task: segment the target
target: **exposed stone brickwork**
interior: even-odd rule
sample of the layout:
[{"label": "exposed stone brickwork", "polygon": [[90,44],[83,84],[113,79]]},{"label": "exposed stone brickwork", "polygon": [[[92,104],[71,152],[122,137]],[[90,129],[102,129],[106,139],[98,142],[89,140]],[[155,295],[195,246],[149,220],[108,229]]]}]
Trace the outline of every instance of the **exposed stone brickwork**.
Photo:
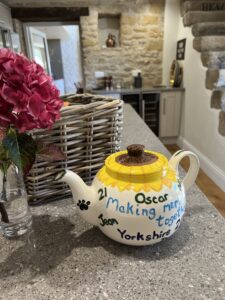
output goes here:
[{"label": "exposed stone brickwork", "polygon": [[219,78],[219,70],[215,69],[208,69],[206,73],[206,81],[205,85],[207,89],[213,90],[215,88]]},{"label": "exposed stone brickwork", "polygon": [[203,65],[204,66],[208,68],[215,69],[223,69],[225,65],[225,51],[220,51],[222,52],[203,52],[201,53],[201,57]]},{"label": "exposed stone brickwork", "polygon": [[185,12],[192,11],[215,11],[219,10],[222,11],[224,10],[225,12],[225,2],[222,0],[196,0],[192,1],[185,1],[182,8],[182,13],[185,14]]},{"label": "exposed stone brickwork", "polygon": [[223,111],[221,111],[219,115],[219,133],[224,136],[225,136],[225,112]]},{"label": "exposed stone brickwork", "polygon": [[206,88],[212,90],[211,103],[211,108],[220,109],[219,128],[219,133],[225,136],[225,90],[224,86],[225,52],[225,0],[201,0],[197,1],[193,0],[181,0],[184,26],[192,26],[192,32],[194,36],[193,44],[193,48],[201,53],[201,59],[204,66],[207,67],[205,84]]},{"label": "exposed stone brickwork", "polygon": [[202,36],[210,36],[214,35],[216,36],[225,35],[225,22],[209,22],[205,23],[198,23],[192,26],[192,33],[195,37]]},{"label": "exposed stone brickwork", "polygon": [[[163,40],[164,0],[150,0],[146,3],[138,5],[130,6],[129,3],[115,6],[104,6],[102,5],[90,7],[90,15],[87,17],[81,17],[81,31],[83,55],[84,71],[85,79],[87,88],[91,88],[95,86],[94,71],[103,71],[112,76],[115,81],[123,79],[124,85],[129,86],[132,84],[132,76],[131,71],[134,69],[139,69],[142,71],[143,85],[157,85],[162,83],[162,62]],[[120,48],[107,48],[103,49],[99,43],[98,32],[98,18],[99,14],[120,14]]]},{"label": "exposed stone brickwork", "polygon": [[225,19],[225,11],[190,11],[192,12],[187,12],[184,16],[183,20],[184,26],[191,26],[197,23],[208,22],[223,22]]},{"label": "exposed stone brickwork", "polygon": [[217,109],[221,109],[221,100],[223,93],[222,91],[213,91],[211,98],[211,108]]},{"label": "exposed stone brickwork", "polygon": [[225,48],[225,36],[204,36],[202,37],[198,37],[194,38],[193,43],[193,45],[194,49],[200,52],[211,51],[223,51]]}]

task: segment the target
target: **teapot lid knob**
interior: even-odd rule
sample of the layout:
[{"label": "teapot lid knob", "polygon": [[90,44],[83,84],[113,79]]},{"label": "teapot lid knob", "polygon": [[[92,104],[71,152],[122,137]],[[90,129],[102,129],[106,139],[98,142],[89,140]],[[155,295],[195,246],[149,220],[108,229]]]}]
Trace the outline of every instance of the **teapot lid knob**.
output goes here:
[{"label": "teapot lid knob", "polygon": [[155,163],[154,162],[159,159],[158,158],[155,154],[149,153],[144,152],[144,150],[145,146],[140,144],[132,144],[127,147],[127,152],[129,153],[122,154],[117,157],[116,160],[119,163],[126,166],[139,166],[143,165]]},{"label": "teapot lid knob", "polygon": [[130,145],[127,147],[128,155],[131,157],[142,157],[144,153],[144,150],[145,146],[140,144],[134,144]]}]

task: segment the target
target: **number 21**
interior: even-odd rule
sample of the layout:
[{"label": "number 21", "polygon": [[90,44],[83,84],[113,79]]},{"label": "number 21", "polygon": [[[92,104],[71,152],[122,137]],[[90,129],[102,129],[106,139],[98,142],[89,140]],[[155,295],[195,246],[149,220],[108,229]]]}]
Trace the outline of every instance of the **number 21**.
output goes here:
[{"label": "number 21", "polygon": [[99,197],[99,201],[103,199],[105,198],[103,197],[107,197],[107,188],[103,188],[105,189],[99,189],[98,191]]}]

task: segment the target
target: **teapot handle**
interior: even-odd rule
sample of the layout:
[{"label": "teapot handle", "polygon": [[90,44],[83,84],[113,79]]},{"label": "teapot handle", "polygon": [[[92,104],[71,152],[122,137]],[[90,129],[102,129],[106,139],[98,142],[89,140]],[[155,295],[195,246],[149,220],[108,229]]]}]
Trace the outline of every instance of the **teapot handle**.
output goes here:
[{"label": "teapot handle", "polygon": [[198,158],[197,155],[190,151],[180,150],[179,150],[170,158],[169,163],[170,167],[173,168],[178,174],[178,166],[181,160],[186,156],[188,156],[190,160],[190,166],[188,171],[182,182],[185,188],[185,191],[187,191],[192,185],[195,181],[197,177],[199,171],[200,163]]}]

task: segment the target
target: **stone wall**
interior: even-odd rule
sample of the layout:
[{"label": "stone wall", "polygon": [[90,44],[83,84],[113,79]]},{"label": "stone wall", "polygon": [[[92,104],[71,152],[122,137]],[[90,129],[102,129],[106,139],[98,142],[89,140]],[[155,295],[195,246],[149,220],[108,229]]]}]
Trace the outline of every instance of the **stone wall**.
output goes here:
[{"label": "stone wall", "polygon": [[[81,17],[81,38],[83,55],[84,75],[87,88],[95,87],[94,71],[103,71],[112,76],[115,81],[123,79],[123,84],[128,88],[132,83],[132,70],[139,69],[142,71],[143,85],[148,86],[157,85],[162,83],[162,62],[163,40],[164,0],[148,0],[135,5],[127,4],[121,4],[112,6],[108,5],[90,6],[90,15],[87,17]],[[99,14],[120,14],[120,47],[116,48],[102,48],[99,42],[98,33],[98,18]]]}]

